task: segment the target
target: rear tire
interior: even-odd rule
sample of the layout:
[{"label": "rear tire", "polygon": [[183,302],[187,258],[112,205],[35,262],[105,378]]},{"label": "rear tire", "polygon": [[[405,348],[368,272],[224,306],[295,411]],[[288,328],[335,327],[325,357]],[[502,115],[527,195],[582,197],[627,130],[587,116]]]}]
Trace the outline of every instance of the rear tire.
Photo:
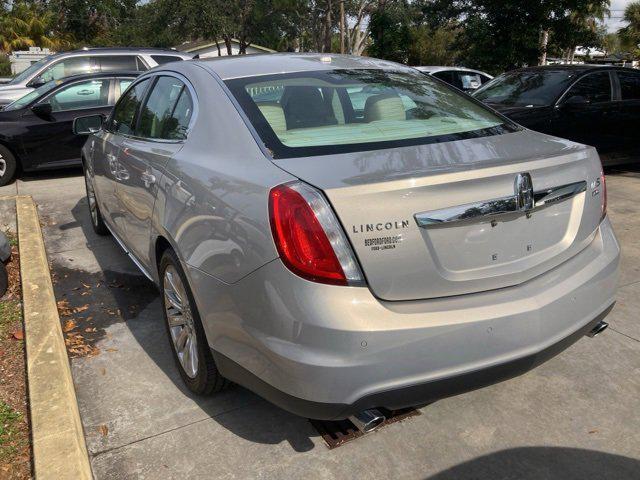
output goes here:
[{"label": "rear tire", "polygon": [[4,263],[0,262],[0,298],[3,297],[7,290],[8,286],[8,275],[7,271],[6,266]]},{"label": "rear tire", "polygon": [[11,182],[14,178],[17,170],[17,162],[14,155],[5,147],[2,145],[0,145],[0,186],[4,186]]},{"label": "rear tire", "polygon": [[189,286],[186,277],[175,252],[169,248],[162,255],[159,268],[161,293],[165,323],[173,356],[181,376],[187,387],[193,392],[200,395],[206,395],[223,390],[229,383],[219,372],[209,348],[205,333]]},{"label": "rear tire", "polygon": [[109,234],[109,231],[104,222],[98,205],[93,184],[86,167],[83,162],[83,167],[85,182],[87,200],[90,218],[93,230],[97,234],[101,236],[105,236]]}]

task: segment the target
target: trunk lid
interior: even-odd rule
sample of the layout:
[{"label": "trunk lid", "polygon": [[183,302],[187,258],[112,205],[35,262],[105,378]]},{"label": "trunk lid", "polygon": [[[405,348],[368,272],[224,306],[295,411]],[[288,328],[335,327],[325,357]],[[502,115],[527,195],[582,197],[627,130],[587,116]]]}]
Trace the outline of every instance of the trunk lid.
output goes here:
[{"label": "trunk lid", "polygon": [[[445,143],[338,155],[274,160],[279,167],[324,191],[349,237],[372,292],[382,300],[413,300],[464,294],[517,285],[551,269],[570,258],[590,243],[601,218],[600,163],[594,149],[530,131]],[[573,185],[572,196],[526,212],[518,211],[489,217],[487,204],[476,204],[490,200],[501,200],[491,206],[508,211],[515,196],[514,183],[517,175],[530,174],[533,191],[540,192],[566,185]],[[419,226],[416,218],[434,218],[434,222],[465,210],[460,221]],[[454,206],[458,211],[442,212]],[[567,194],[566,189],[553,195]],[[539,203],[544,193],[537,195]]]}]

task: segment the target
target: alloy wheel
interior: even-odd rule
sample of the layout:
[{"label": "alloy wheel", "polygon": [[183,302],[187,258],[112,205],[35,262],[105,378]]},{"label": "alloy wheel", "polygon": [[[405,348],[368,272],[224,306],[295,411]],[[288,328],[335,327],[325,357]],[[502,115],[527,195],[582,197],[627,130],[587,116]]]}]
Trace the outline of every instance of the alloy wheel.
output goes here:
[{"label": "alloy wheel", "polygon": [[189,378],[195,378],[198,370],[198,361],[197,340],[191,307],[182,281],[177,271],[173,265],[169,265],[165,270],[163,277],[164,300],[166,316],[172,341],[179,361],[184,371]]}]

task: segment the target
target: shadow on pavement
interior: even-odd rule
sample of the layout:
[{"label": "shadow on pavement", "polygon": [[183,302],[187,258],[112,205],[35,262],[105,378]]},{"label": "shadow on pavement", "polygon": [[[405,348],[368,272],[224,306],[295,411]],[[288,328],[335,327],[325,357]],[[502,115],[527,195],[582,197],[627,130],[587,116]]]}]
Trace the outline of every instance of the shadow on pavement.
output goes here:
[{"label": "shadow on pavement", "polygon": [[[163,373],[171,380],[184,396],[192,399],[205,412],[218,423],[235,434],[254,443],[278,444],[286,440],[296,452],[304,452],[315,448],[310,436],[319,436],[307,420],[289,413],[273,405],[240,386],[233,385],[223,392],[206,397],[195,395],[187,390],[180,376],[171,351],[160,306],[158,290],[143,274],[124,273],[113,270],[114,256],[121,249],[113,239],[113,249],[96,246],[99,238],[92,230],[87,209],[86,199],[81,199],[71,210],[75,220],[74,225],[79,224],[87,240],[86,245],[92,252],[100,266],[99,273],[91,273],[58,266],[53,266],[56,277],[56,290],[62,293],[72,307],[89,305],[82,317],[91,319],[89,324],[80,326],[83,331],[87,328],[96,328],[95,332],[85,334],[88,342],[96,343],[105,337],[107,327],[117,322],[125,322],[137,342]],[[82,296],[83,288],[76,287],[83,284],[100,285],[91,289],[91,296]],[[145,398],[145,391],[141,389],[140,398]],[[144,310],[146,315],[138,316]]]},{"label": "shadow on pavement", "polygon": [[627,480],[640,478],[640,461],[628,457],[590,450],[559,447],[525,447],[504,450],[483,456],[455,466],[425,479],[426,480],[476,480],[481,479],[504,480],[510,479],[525,480],[592,480],[608,479]]}]

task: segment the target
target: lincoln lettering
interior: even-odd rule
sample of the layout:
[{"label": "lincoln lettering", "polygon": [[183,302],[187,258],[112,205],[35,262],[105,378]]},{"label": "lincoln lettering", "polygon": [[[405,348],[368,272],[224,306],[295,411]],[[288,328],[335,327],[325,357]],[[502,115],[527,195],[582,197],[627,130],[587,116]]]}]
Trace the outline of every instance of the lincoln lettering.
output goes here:
[{"label": "lincoln lettering", "polygon": [[403,220],[401,221],[396,221],[373,223],[364,224],[356,225],[352,225],[352,233],[356,234],[361,233],[380,231],[391,230],[404,229],[409,227],[410,223],[408,220]]}]

